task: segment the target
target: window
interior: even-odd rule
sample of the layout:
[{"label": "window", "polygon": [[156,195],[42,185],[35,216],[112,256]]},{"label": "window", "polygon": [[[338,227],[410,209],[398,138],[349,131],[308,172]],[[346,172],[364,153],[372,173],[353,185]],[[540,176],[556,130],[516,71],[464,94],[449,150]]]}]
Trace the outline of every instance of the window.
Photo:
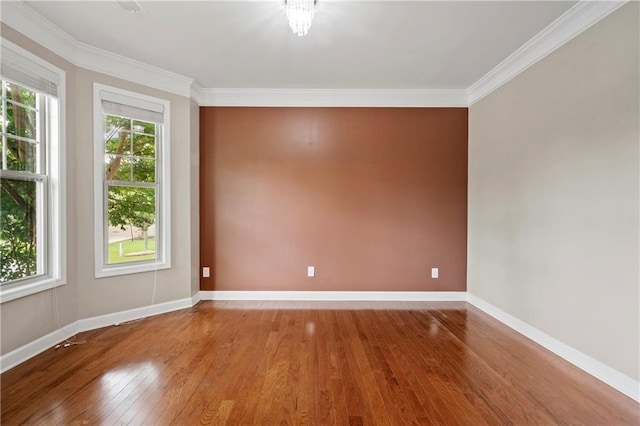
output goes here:
[{"label": "window", "polygon": [[96,235],[96,277],[102,277],[170,268],[170,237],[169,160],[169,102],[100,84],[94,84],[95,175]]},{"label": "window", "polygon": [[65,276],[65,228],[63,163],[64,157],[62,109],[64,89],[64,72],[2,38],[0,119],[0,297],[3,302],[64,284]]}]

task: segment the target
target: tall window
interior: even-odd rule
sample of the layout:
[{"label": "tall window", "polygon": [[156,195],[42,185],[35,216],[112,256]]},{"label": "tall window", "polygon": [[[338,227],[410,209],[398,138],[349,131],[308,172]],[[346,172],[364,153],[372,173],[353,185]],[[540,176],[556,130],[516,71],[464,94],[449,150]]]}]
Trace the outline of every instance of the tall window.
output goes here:
[{"label": "tall window", "polygon": [[3,302],[64,283],[64,222],[62,165],[63,145],[61,140],[58,89],[64,83],[64,72],[56,68],[3,39],[2,44],[0,122],[0,293]]},{"label": "tall window", "polygon": [[169,241],[168,142],[168,122],[169,104],[165,101],[97,84],[94,88],[96,142],[96,204],[98,213],[96,219],[96,276],[107,276],[153,270],[169,267]]},{"label": "tall window", "polygon": [[46,197],[45,198],[47,176],[45,164],[46,142],[43,129],[46,115],[46,96],[10,81],[2,79],[2,99],[0,124],[2,159],[2,176],[0,184],[1,231],[0,256],[0,280],[5,283],[20,279],[43,275],[46,271],[43,254],[46,250],[46,236],[43,231]]}]

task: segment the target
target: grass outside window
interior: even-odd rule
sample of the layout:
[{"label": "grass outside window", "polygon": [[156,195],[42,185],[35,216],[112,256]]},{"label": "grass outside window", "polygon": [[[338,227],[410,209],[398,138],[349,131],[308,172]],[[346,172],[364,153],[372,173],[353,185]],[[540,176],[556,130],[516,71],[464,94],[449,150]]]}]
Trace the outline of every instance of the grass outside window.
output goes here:
[{"label": "grass outside window", "polygon": [[[147,250],[145,252],[145,243],[143,239],[126,240],[113,242],[108,245],[109,251],[108,263],[121,263],[156,259],[155,248],[156,250],[155,238],[151,237],[148,240]],[[120,249],[121,244],[122,246],[122,256]],[[142,254],[146,252],[148,254]]]}]

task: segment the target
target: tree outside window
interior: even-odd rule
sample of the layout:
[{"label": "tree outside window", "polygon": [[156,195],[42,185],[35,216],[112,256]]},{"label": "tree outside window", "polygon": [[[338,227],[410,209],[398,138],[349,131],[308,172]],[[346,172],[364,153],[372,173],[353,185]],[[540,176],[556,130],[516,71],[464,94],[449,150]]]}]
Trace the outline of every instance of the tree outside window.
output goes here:
[{"label": "tree outside window", "polygon": [[4,283],[45,273],[42,260],[44,237],[42,230],[43,214],[43,194],[46,177],[45,163],[40,155],[44,153],[42,137],[44,134],[41,117],[45,96],[9,81],[2,80],[2,98],[0,114],[0,125],[2,161],[0,187],[0,282]]},{"label": "tree outside window", "polygon": [[[114,115],[105,114],[105,179],[107,195],[108,242],[107,263],[112,264],[153,260],[157,259],[155,240],[155,227],[157,215],[157,189],[156,169],[158,129],[159,125],[152,123]],[[126,232],[126,234],[117,232],[118,230]]]}]

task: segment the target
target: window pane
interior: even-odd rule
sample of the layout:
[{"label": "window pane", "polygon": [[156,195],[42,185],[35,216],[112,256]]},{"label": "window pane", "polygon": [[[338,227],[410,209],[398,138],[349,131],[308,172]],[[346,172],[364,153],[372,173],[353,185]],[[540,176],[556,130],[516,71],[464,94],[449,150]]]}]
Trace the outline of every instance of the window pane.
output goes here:
[{"label": "window pane", "polygon": [[116,132],[123,130],[131,131],[131,119],[127,118],[110,115],[106,114],[105,117],[106,131],[109,132],[115,131]]},{"label": "window pane", "polygon": [[38,172],[37,167],[37,143],[22,141],[7,137],[7,169],[10,170],[34,172]]},{"label": "window pane", "polygon": [[106,172],[105,179],[108,181],[112,180],[127,181],[131,181],[131,157],[126,157],[111,155],[105,155],[105,168]]},{"label": "window pane", "polygon": [[37,241],[36,206],[37,197],[36,192],[38,183],[31,181],[25,181],[3,178],[0,181],[0,282],[6,282],[16,279],[37,275],[37,258],[36,245]]},{"label": "window pane", "polygon": [[134,159],[133,164],[133,180],[137,182],[148,182],[150,183],[155,182],[155,166],[156,164],[154,160],[138,159]]},{"label": "window pane", "polygon": [[36,105],[36,93],[17,84],[8,82],[5,82],[7,90],[6,91],[7,98],[19,103],[30,106],[35,109]]},{"label": "window pane", "polygon": [[156,210],[156,195],[155,188],[147,188],[110,185],[108,189],[108,241],[106,250],[108,254],[107,264],[113,264],[157,259],[155,234]]},{"label": "window pane", "polygon": [[133,120],[133,131],[136,133],[141,134],[145,134],[153,136],[155,135],[155,123],[147,122],[137,120]]},{"label": "window pane", "polygon": [[36,136],[36,111],[8,102],[6,103],[7,111],[6,110],[7,127],[6,132],[15,135],[35,140]]},{"label": "window pane", "polygon": [[105,115],[105,149],[107,153],[122,154],[129,154],[131,151],[131,119],[109,115]]},{"label": "window pane", "polygon": [[135,156],[149,158],[154,159],[156,150],[155,145],[155,137],[153,136],[138,134],[133,134],[133,155]]}]

